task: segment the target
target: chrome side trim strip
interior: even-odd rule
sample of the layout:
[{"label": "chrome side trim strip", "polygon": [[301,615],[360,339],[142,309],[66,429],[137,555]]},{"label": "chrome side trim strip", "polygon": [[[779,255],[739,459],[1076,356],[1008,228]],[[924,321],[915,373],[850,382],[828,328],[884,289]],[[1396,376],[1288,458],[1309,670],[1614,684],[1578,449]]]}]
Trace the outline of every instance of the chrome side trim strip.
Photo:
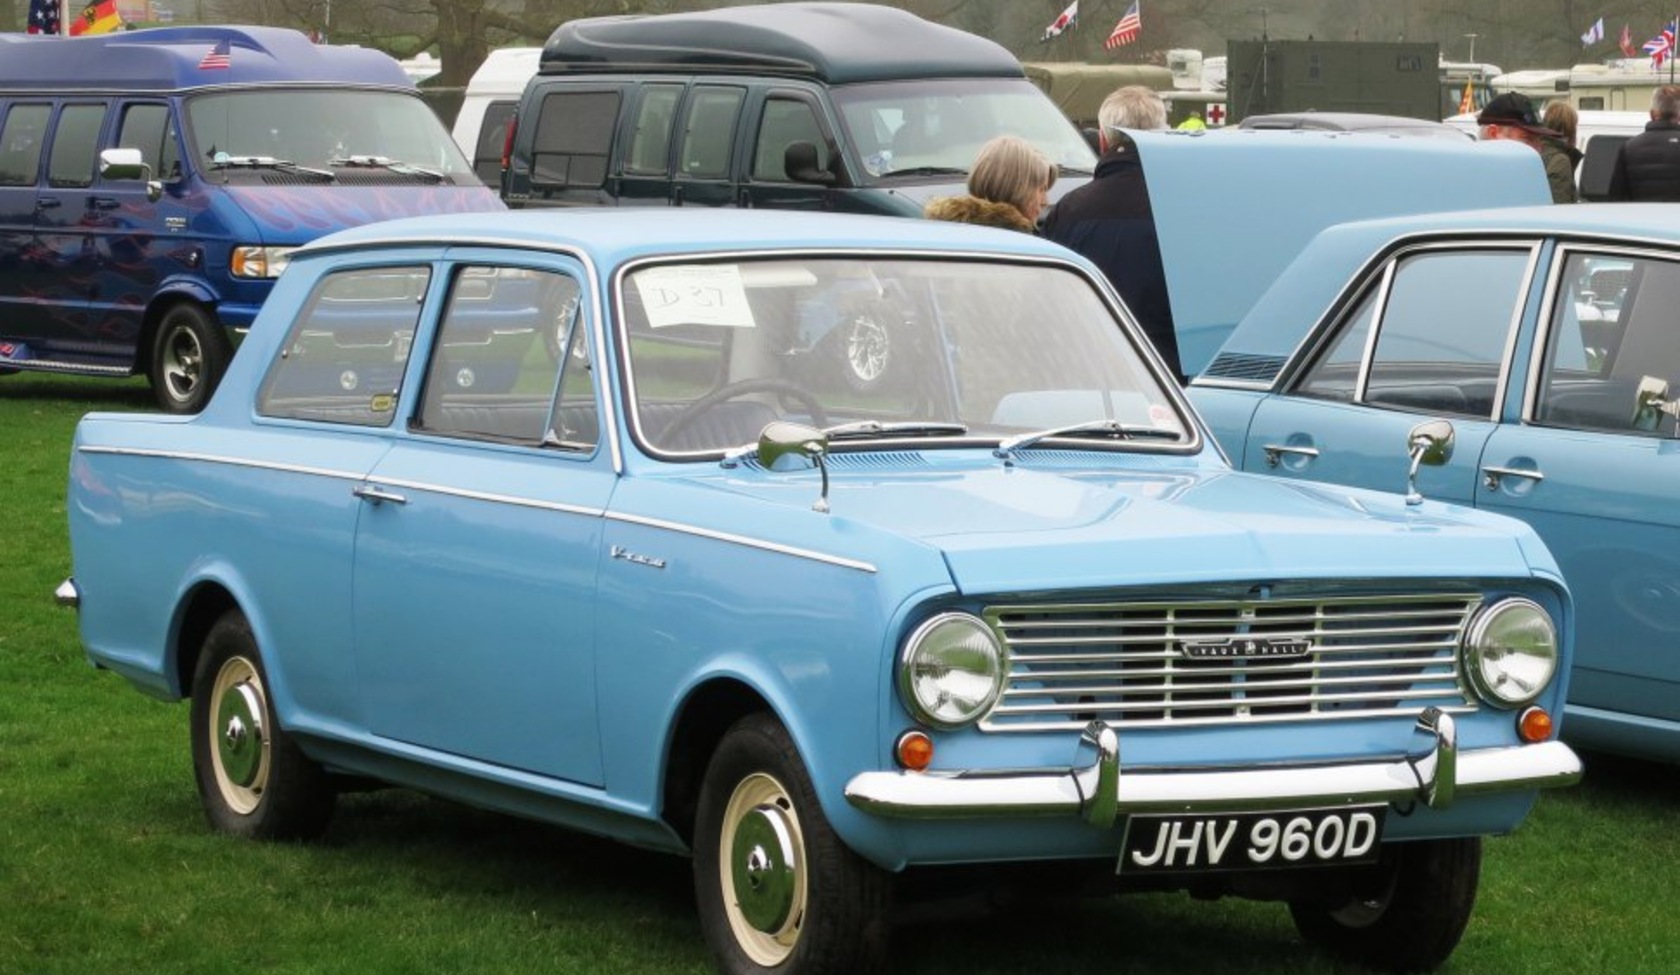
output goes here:
[{"label": "chrome side trim strip", "polygon": [[608,519],[691,535],[793,556],[875,574],[879,570],[871,563],[855,560],[773,542],[648,517],[615,512],[607,512]]},{"label": "chrome side trim strip", "polygon": [[435,483],[374,477],[366,478],[371,483],[390,488],[404,488],[472,500],[593,517],[602,517],[605,513],[605,509],[492,493],[439,485]]},{"label": "chrome side trim strip", "polygon": [[1438,809],[1448,808],[1457,797],[1567,786],[1581,780],[1581,759],[1562,741],[1460,751],[1451,717],[1436,712],[1421,717],[1414,728],[1433,739],[1424,755],[1335,764],[1224,769],[1152,768],[1126,772],[1120,765],[1111,727],[1086,728],[1081,741],[1098,745],[1091,764],[1067,769],[1014,771],[864,772],[850,779],[844,792],[849,802],[860,810],[884,817],[916,819],[970,819],[1033,816],[1079,816],[1097,828],[1109,828],[1119,815],[1139,813],[1189,813],[1281,810],[1345,804],[1416,802]]},{"label": "chrome side trim strip", "polygon": [[82,453],[156,458],[191,461],[310,475],[359,482],[366,478],[361,472],[262,461],[245,458],[167,450],[89,445],[83,445],[77,449]]}]

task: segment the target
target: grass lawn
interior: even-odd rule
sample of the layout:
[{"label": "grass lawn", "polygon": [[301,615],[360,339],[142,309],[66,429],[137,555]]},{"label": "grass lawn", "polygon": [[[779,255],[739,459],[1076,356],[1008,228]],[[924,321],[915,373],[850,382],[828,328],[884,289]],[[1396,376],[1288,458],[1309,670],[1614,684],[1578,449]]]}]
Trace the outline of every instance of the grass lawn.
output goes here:
[{"label": "grass lawn", "polygon": [[[50,594],[70,570],[63,508],[69,443],[76,418],[89,409],[149,409],[144,383],[0,376],[0,518],[0,965],[0,975],[298,973],[704,973],[712,970],[700,939],[686,861],[394,790],[347,795],[323,843],[256,845],[210,834],[193,791],[184,707],[146,699],[117,678],[88,668],[77,641],[74,614],[54,605]],[[1547,796],[1518,834],[1488,843],[1478,913],[1446,971],[1489,975],[1673,973],[1680,958],[1680,780],[1665,766],[1588,755],[1588,782]],[[1305,974],[1351,972],[1300,943],[1281,905],[1154,896],[1019,905],[1000,914],[946,912],[903,925],[897,934],[899,971],[911,975],[1239,972]]]}]

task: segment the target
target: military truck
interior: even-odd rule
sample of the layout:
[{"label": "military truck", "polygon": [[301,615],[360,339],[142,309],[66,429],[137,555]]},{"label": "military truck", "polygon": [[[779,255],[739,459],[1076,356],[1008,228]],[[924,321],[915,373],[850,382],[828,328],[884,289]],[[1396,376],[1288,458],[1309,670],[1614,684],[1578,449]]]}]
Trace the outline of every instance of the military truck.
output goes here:
[{"label": "military truck", "polygon": [[1228,122],[1235,123],[1250,115],[1316,110],[1404,116],[1438,121],[1442,116],[1438,45],[1434,43],[1392,42],[1261,40],[1228,42]]}]

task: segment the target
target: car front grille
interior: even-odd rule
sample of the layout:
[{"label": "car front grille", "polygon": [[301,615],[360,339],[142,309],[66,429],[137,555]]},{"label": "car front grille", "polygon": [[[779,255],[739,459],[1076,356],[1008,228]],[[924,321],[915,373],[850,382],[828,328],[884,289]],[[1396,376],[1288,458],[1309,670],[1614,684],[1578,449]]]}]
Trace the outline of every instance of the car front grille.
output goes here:
[{"label": "car front grille", "polygon": [[1094,718],[1125,727],[1216,725],[1416,714],[1431,706],[1451,711],[1472,707],[1459,666],[1459,640],[1481,597],[1475,594],[1441,594],[1232,599],[987,607],[984,616],[1006,642],[1010,671],[1002,699],[980,726],[985,731],[1030,731],[1081,728]]}]

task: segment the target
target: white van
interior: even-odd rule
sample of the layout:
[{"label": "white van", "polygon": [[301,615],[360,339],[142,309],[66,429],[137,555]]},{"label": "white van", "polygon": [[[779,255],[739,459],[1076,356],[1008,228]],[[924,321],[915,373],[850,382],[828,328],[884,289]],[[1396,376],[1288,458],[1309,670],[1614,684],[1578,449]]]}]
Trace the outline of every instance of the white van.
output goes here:
[{"label": "white van", "polygon": [[[1649,116],[1648,111],[1600,110],[1583,110],[1578,112],[1577,145],[1584,155],[1576,170],[1576,180],[1582,202],[1595,202],[1606,200],[1610,178],[1619,149],[1629,138],[1643,131]],[[1476,113],[1455,115],[1445,120],[1446,124],[1459,128],[1475,136],[1477,132]]]},{"label": "white van", "polygon": [[492,50],[470,80],[452,131],[453,139],[473,164],[474,173],[491,188],[500,185],[502,155],[508,122],[513,115],[528,80],[537,72],[541,47],[509,47]]}]

